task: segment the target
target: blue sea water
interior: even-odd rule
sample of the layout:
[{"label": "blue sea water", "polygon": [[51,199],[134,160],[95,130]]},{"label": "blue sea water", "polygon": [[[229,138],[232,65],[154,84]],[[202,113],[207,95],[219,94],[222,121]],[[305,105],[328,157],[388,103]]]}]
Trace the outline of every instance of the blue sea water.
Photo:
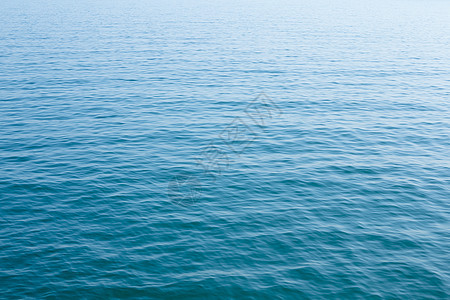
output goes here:
[{"label": "blue sea water", "polygon": [[0,299],[450,299],[450,2],[442,0],[245,1],[27,1],[3,0],[0,4]]}]

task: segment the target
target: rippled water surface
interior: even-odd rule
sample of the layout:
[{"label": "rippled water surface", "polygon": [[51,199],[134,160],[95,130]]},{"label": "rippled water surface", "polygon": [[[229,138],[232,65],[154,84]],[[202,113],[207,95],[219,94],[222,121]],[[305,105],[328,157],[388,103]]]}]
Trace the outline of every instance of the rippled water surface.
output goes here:
[{"label": "rippled water surface", "polygon": [[450,121],[450,2],[442,0],[346,1],[168,1],[3,1],[0,6],[0,299],[239,299],[450,299]]}]

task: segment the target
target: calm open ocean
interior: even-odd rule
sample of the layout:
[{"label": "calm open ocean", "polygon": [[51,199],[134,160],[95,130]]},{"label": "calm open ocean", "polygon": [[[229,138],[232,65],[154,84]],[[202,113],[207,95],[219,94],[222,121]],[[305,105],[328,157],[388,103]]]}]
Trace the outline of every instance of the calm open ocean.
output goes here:
[{"label": "calm open ocean", "polygon": [[0,299],[450,299],[450,1],[437,0],[191,1],[100,0],[94,1],[1,0],[0,9]]}]

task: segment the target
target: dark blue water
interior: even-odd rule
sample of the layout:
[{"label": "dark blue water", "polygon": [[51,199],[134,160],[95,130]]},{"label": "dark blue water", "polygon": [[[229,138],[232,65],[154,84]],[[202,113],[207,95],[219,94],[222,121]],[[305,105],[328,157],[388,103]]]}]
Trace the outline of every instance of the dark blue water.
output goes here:
[{"label": "dark blue water", "polygon": [[441,0],[369,1],[222,1],[218,3],[193,1],[19,1],[5,0],[0,5],[0,299],[437,299],[450,299],[450,17],[450,2]]}]

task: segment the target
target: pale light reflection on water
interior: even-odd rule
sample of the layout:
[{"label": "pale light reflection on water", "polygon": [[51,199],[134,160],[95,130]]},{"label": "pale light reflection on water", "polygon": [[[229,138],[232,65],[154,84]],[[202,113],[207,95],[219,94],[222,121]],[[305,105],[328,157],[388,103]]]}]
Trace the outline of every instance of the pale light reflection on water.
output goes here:
[{"label": "pale light reflection on water", "polygon": [[[0,2],[0,298],[53,298],[290,299],[309,298],[358,299],[449,298],[450,126],[449,122],[450,58],[449,1],[251,1],[229,2],[170,1],[162,4],[151,1],[97,1],[91,2],[9,1]],[[260,124],[260,115],[248,114],[249,104],[263,91],[282,112]],[[241,135],[247,125],[254,134]]]}]

